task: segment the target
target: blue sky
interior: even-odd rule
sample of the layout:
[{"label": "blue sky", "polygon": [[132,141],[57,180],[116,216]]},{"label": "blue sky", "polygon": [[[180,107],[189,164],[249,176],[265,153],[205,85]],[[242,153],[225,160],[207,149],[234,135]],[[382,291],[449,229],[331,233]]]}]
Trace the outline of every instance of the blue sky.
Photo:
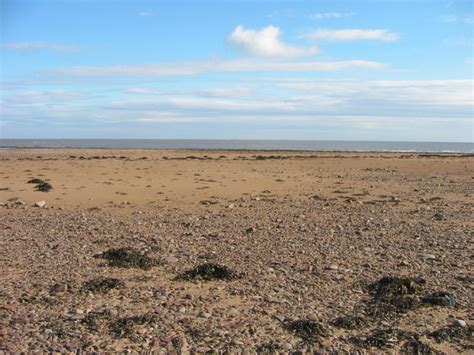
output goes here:
[{"label": "blue sky", "polygon": [[471,1],[426,0],[314,1],[182,1],[2,0],[1,5],[1,57],[0,132],[2,138],[183,138],[450,141],[473,142],[473,43],[474,15]]}]

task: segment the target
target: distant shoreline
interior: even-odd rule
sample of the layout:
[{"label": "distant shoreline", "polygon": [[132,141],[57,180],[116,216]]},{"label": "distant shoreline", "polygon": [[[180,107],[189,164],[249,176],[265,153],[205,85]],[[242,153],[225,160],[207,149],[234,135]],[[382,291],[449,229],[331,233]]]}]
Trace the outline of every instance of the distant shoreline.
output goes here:
[{"label": "distant shoreline", "polygon": [[[273,155],[280,153],[295,159],[300,158],[317,158],[317,155],[339,154],[334,157],[340,157],[344,155],[350,155],[354,156],[359,155],[377,154],[381,156],[385,155],[389,156],[402,155],[425,157],[474,157],[474,153],[462,152],[449,152],[395,151],[358,151],[324,150],[316,151],[312,150],[256,149],[227,149],[191,148],[100,148],[52,147],[0,147],[0,152],[30,151],[39,150],[37,151],[72,152],[78,151],[83,152],[93,151],[110,152],[120,152],[118,151],[135,152],[143,151],[160,153],[158,152],[203,153],[237,153],[248,154],[253,153],[256,155],[264,154],[265,160],[273,159],[278,160],[278,156]],[[304,156],[298,157],[299,154]]]},{"label": "distant shoreline", "polygon": [[210,151],[275,152],[334,152],[377,153],[419,153],[454,154],[474,154],[474,143],[444,142],[415,142],[373,141],[305,141],[283,140],[158,140],[122,139],[85,139],[2,139],[0,143],[0,149],[4,150],[17,149],[67,149],[126,150],[201,151]]}]

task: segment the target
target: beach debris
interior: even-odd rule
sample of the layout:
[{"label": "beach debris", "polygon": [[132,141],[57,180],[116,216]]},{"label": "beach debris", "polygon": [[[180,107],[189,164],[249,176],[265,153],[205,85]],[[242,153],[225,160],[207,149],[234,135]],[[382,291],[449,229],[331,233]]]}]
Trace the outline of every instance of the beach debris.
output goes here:
[{"label": "beach debris", "polygon": [[300,319],[289,322],[285,324],[285,328],[292,333],[300,338],[305,342],[312,343],[323,337],[327,335],[327,332],[323,326],[319,323],[315,321],[307,319]]},{"label": "beach debris", "polygon": [[36,191],[47,192],[48,192],[52,189],[52,185],[46,182],[42,182],[44,183],[37,184],[36,187]]},{"label": "beach debris", "polygon": [[366,337],[358,338],[353,338],[354,341],[362,346],[367,347],[373,347],[382,349],[385,348],[390,348],[394,346],[400,342],[405,339],[412,339],[413,335],[412,333],[407,332],[392,328],[387,329],[378,329],[374,331]]},{"label": "beach debris", "polygon": [[453,325],[448,326],[444,327],[437,330],[428,334],[428,336],[434,339],[438,343],[447,342],[445,341],[458,343],[464,340],[468,339],[472,339],[474,335],[474,326],[468,326],[465,327]]},{"label": "beach debris", "polygon": [[361,328],[366,327],[369,323],[368,319],[360,315],[345,315],[347,316],[343,316],[335,318],[332,322],[333,325],[339,328],[348,329],[357,329]]},{"label": "beach debris", "polygon": [[105,294],[106,293],[113,289],[121,288],[125,288],[125,283],[117,278],[103,277],[98,277],[90,280],[84,283],[81,290],[84,292],[101,293]]},{"label": "beach debris", "polygon": [[415,338],[409,340],[404,343],[401,349],[401,353],[405,354],[424,355],[428,355],[438,353],[435,350],[415,337]]},{"label": "beach debris", "polygon": [[214,205],[218,203],[217,201],[213,200],[201,200],[200,203],[202,205]]},{"label": "beach debris", "polygon": [[374,319],[389,319],[396,316],[417,308],[420,306],[420,301],[415,295],[421,291],[421,286],[425,284],[425,280],[419,277],[408,277],[386,276],[368,286],[368,288],[373,297],[367,302],[365,312]]},{"label": "beach debris", "polygon": [[411,296],[391,296],[389,297],[375,297],[367,303],[365,311],[368,316],[375,320],[380,320],[382,319],[389,320],[402,314],[415,309],[419,308],[420,303],[417,297]]},{"label": "beach debris", "polygon": [[14,197],[15,198],[11,198],[7,201],[11,204],[8,204],[9,206],[17,208],[25,206],[27,204],[24,201],[18,198]]},{"label": "beach debris", "polygon": [[33,178],[27,181],[29,182],[26,183],[33,184],[41,184],[45,182],[41,179],[37,178]]},{"label": "beach debris", "polygon": [[146,314],[140,315],[120,318],[113,322],[111,322],[110,329],[117,337],[122,338],[126,337],[136,341],[138,337],[137,337],[135,333],[137,326],[145,326],[150,325],[157,322],[157,317],[152,314]]},{"label": "beach debris", "polygon": [[241,277],[241,275],[233,271],[226,266],[214,263],[205,263],[198,266],[192,269],[186,271],[180,275],[176,276],[176,280],[193,280],[197,279],[209,281],[214,280],[233,280],[237,279]]},{"label": "beach debris", "polygon": [[62,293],[68,291],[69,287],[69,285],[65,283],[54,283],[49,289],[49,293],[52,294]]},{"label": "beach debris", "polygon": [[46,201],[44,200],[39,201],[35,202],[34,206],[37,207],[42,208],[46,205]]},{"label": "beach debris", "polygon": [[385,276],[376,282],[369,285],[369,291],[373,294],[379,296],[388,296],[390,295],[395,296],[411,294],[414,294],[419,292],[421,288],[426,282],[425,280],[419,277],[407,277]]},{"label": "beach debris", "polygon": [[96,332],[100,331],[106,327],[110,327],[112,320],[112,315],[110,310],[104,309],[105,310],[96,311],[88,313],[85,316],[82,320],[82,323],[87,327],[89,331]]},{"label": "beach debris", "polygon": [[94,257],[108,260],[108,265],[113,267],[134,268],[149,269],[160,264],[158,260],[149,257],[143,254],[136,250],[126,247],[115,249],[110,249],[104,252],[94,256]]},{"label": "beach debris", "polygon": [[455,303],[453,295],[447,292],[441,291],[439,292],[435,292],[427,295],[422,298],[422,303],[427,304],[439,306],[455,307]]}]

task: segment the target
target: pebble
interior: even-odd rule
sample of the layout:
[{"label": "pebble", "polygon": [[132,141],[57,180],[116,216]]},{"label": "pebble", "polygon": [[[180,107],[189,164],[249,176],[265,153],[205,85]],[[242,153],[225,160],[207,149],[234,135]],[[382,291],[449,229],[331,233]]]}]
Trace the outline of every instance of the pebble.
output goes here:
[{"label": "pebble", "polygon": [[453,325],[459,327],[465,328],[467,325],[467,323],[463,320],[459,319],[456,319],[453,321]]},{"label": "pebble", "polygon": [[325,268],[328,270],[336,271],[340,268],[335,264],[331,264]]},{"label": "pebble", "polygon": [[46,205],[46,201],[44,200],[39,201],[35,202],[34,206],[37,207],[42,208]]},{"label": "pebble", "polygon": [[436,256],[432,254],[420,254],[417,256],[421,259],[429,260],[433,260],[436,259]]},{"label": "pebble", "polygon": [[282,322],[286,321],[285,320],[285,316],[280,314],[275,314],[273,317],[279,321]]},{"label": "pebble", "polygon": [[285,350],[291,350],[293,347],[291,343],[285,343],[283,344],[282,345],[282,349]]}]

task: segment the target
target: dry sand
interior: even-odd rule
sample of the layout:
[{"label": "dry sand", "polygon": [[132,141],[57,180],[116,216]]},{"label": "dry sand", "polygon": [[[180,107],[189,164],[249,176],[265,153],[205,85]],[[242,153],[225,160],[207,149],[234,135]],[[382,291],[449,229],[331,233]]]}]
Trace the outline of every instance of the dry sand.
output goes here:
[{"label": "dry sand", "polygon": [[[159,352],[256,351],[290,352],[299,350],[420,353],[424,350],[452,353],[473,351],[472,326],[472,259],[474,158],[470,156],[448,156],[408,154],[119,150],[12,150],[0,152],[0,222],[1,226],[0,351],[96,351],[155,350]],[[227,266],[217,276],[238,276],[229,280],[174,279],[185,271],[207,262]],[[139,252],[132,267],[120,267],[95,256],[109,249],[129,247]],[[369,286],[385,276],[396,276],[393,289],[374,289]],[[27,182],[34,177],[53,185],[49,192],[35,191],[35,185]],[[446,306],[433,306],[421,300],[432,292],[447,292],[436,299]],[[358,315],[355,327],[343,323],[337,317]],[[151,257],[157,264],[147,266],[140,255]],[[97,285],[87,282],[99,277],[109,277]],[[35,202],[45,200],[45,207],[32,207]]]}]

